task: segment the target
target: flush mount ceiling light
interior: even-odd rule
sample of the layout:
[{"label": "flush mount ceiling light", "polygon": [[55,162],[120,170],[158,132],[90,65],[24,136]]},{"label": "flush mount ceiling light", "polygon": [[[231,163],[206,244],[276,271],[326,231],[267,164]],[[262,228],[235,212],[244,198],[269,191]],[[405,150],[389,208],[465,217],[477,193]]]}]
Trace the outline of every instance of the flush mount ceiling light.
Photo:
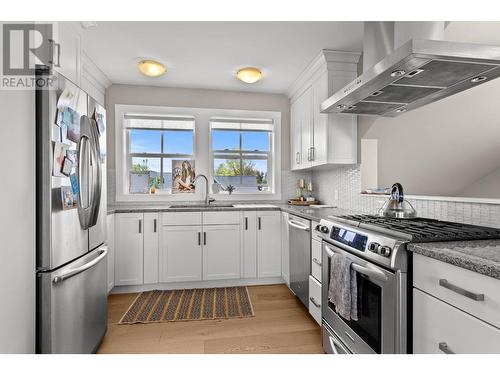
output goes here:
[{"label": "flush mount ceiling light", "polygon": [[145,75],[149,77],[157,77],[163,75],[166,71],[166,67],[162,63],[152,60],[141,60],[138,64],[138,69]]},{"label": "flush mount ceiling light", "polygon": [[237,74],[237,78],[242,81],[246,83],[254,83],[262,79],[262,72],[258,69],[254,67],[246,67],[239,70],[238,70]]}]

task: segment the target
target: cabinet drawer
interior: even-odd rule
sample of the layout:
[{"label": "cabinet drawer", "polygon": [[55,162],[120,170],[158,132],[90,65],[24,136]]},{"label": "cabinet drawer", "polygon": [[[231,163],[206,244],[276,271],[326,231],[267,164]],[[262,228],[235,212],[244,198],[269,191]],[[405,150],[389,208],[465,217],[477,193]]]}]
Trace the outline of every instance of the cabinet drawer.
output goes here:
[{"label": "cabinet drawer", "polygon": [[319,223],[315,221],[312,221],[311,225],[312,230],[311,233],[311,237],[313,240],[322,241],[322,237],[320,236],[319,232],[315,230],[316,226],[320,224]]},{"label": "cabinet drawer", "polygon": [[223,225],[232,224],[239,224],[241,215],[240,212],[236,211],[220,212],[203,212],[203,225],[215,225],[219,224]]},{"label": "cabinet drawer", "polygon": [[[484,275],[424,256],[418,254],[414,254],[414,286],[450,304],[499,328],[500,326],[500,280],[495,279]],[[478,296],[478,299],[483,295],[484,300],[477,300],[473,299],[474,295],[464,296],[460,289]]]},{"label": "cabinet drawer", "polygon": [[162,215],[162,225],[201,225],[202,221],[202,217],[201,212],[163,212]]},{"label": "cabinet drawer", "polygon": [[500,353],[500,330],[462,311],[414,288],[413,293],[414,304],[413,331],[413,349],[416,354],[444,353],[448,350],[458,354],[483,354]]},{"label": "cabinet drawer", "polygon": [[321,284],[313,277],[309,275],[309,312],[319,325],[321,325]]},{"label": "cabinet drawer", "polygon": [[322,257],[322,253],[321,242],[318,241],[313,239],[312,241],[311,256],[311,275],[315,278],[321,283],[322,268],[321,265]]}]

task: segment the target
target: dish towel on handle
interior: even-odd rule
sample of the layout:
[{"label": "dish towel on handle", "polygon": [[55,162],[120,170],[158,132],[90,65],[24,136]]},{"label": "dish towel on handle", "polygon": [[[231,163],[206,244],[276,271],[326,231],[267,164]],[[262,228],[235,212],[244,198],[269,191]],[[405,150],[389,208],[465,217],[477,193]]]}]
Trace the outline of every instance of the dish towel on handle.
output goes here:
[{"label": "dish towel on handle", "polygon": [[357,301],[357,286],[356,271],[351,268],[352,260],[342,255],[336,253],[332,255],[331,262],[330,280],[328,292],[328,300],[335,305],[336,312],[342,317],[347,320],[358,320]]}]

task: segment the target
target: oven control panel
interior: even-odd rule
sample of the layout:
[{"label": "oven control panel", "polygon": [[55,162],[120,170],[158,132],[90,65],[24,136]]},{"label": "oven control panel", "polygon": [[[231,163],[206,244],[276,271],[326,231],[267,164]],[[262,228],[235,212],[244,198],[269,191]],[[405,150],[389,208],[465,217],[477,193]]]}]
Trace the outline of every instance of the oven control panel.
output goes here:
[{"label": "oven control panel", "polygon": [[376,242],[369,242],[367,247],[369,251],[381,255],[385,257],[390,257],[392,250],[390,246],[382,245]]},{"label": "oven control panel", "polygon": [[382,233],[348,224],[326,220],[322,220],[319,224],[315,226],[315,232],[325,241],[335,244],[342,244],[344,249],[374,262],[385,266],[392,269],[398,269],[405,271],[407,267],[407,259],[405,245],[405,241],[400,239],[387,236]]}]

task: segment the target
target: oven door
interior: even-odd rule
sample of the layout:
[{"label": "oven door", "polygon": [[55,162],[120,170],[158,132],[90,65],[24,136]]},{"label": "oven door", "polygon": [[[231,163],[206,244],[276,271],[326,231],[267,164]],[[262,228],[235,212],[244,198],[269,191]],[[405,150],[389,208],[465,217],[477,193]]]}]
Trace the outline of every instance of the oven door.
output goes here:
[{"label": "oven door", "polygon": [[[360,353],[364,354],[375,353],[396,353],[395,335],[399,333],[396,327],[396,305],[398,299],[396,295],[396,275],[361,258],[354,255],[338,246],[323,241],[322,294],[322,312],[323,318],[352,353]],[[346,320],[338,315],[335,311],[335,306],[328,299],[328,290],[330,281],[331,265],[331,259],[334,254],[339,254],[353,260],[352,267],[357,271],[358,321]]]}]

